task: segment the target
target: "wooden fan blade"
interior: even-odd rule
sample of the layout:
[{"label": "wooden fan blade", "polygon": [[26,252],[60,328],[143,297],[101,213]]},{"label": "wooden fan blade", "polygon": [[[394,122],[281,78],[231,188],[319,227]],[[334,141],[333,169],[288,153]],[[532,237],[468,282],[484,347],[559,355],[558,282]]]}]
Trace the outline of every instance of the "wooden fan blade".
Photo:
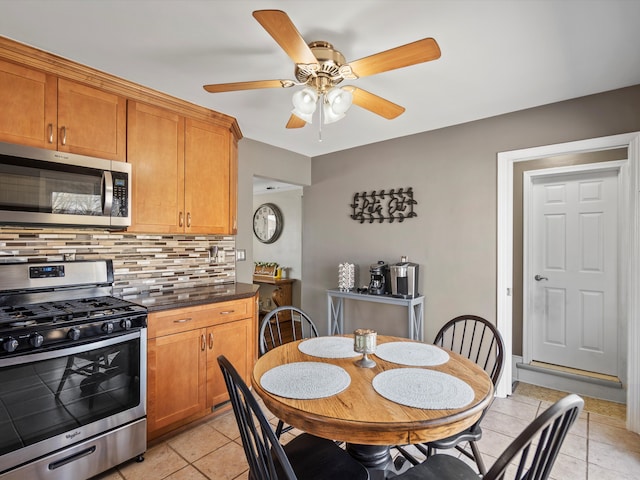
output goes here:
[{"label": "wooden fan blade", "polygon": [[307,123],[302,119],[293,114],[292,114],[289,119],[288,124],[287,122],[286,128],[291,129],[304,127]]},{"label": "wooden fan blade", "polygon": [[341,89],[350,91],[353,96],[353,104],[370,111],[387,119],[393,119],[402,114],[405,110],[405,108],[390,101],[362,89],[352,86],[346,86]]},{"label": "wooden fan blade", "polygon": [[253,12],[253,16],[274,39],[293,61],[297,64],[316,64],[317,60],[313,53],[293,23],[285,12],[278,10],[259,10]]},{"label": "wooden fan blade", "polygon": [[293,85],[292,81],[282,80],[262,80],[260,81],[255,81],[241,82],[217,84],[206,85],[202,86],[205,90],[211,93],[217,93],[244,90],[270,88],[285,88]]},{"label": "wooden fan blade", "polygon": [[364,77],[388,71],[438,59],[441,54],[440,49],[436,41],[432,38],[427,38],[421,40],[378,53],[349,63],[352,70],[358,77]]}]

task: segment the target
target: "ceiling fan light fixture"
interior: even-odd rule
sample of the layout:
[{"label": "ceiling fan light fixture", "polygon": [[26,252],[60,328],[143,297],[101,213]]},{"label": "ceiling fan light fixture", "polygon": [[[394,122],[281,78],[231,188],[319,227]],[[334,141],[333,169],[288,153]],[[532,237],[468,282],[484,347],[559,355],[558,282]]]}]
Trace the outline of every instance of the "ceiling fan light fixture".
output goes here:
[{"label": "ceiling fan light fixture", "polygon": [[334,87],[329,90],[326,94],[326,105],[331,109],[333,113],[338,115],[343,114],[349,109],[352,104],[353,96],[351,92],[347,90],[342,89],[338,87]]},{"label": "ceiling fan light fixture", "polygon": [[333,110],[330,105],[325,103],[322,107],[323,109],[323,123],[326,124],[332,123],[342,119],[346,116],[345,113],[338,113]]},{"label": "ceiling fan light fixture", "polygon": [[312,123],[311,120],[316,108],[318,97],[317,93],[311,88],[307,87],[294,93],[292,97],[292,102],[294,106],[292,113],[298,117],[304,120],[308,123]]}]

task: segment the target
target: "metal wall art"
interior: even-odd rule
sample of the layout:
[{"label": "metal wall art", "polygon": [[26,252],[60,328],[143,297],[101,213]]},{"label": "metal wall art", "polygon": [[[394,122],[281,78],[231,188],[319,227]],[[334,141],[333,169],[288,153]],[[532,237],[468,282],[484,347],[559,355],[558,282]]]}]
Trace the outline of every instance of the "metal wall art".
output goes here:
[{"label": "metal wall art", "polygon": [[382,223],[386,220],[393,224],[394,221],[401,222],[408,218],[417,217],[417,213],[413,212],[413,206],[417,204],[413,197],[413,192],[411,187],[405,189],[401,188],[397,189],[374,191],[370,193],[360,192],[354,194],[352,205],[353,213],[349,216],[353,219],[362,223],[366,222],[371,223],[375,222]]}]

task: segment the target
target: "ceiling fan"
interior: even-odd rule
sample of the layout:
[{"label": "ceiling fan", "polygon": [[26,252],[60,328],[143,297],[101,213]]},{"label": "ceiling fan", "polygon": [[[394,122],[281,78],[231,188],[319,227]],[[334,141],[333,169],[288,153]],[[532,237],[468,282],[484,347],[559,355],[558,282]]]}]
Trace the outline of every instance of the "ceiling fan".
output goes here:
[{"label": "ceiling fan", "polygon": [[320,115],[320,123],[331,123],[344,117],[346,112],[352,103],[373,113],[388,119],[394,119],[405,111],[403,107],[367,91],[351,85],[337,86],[344,80],[351,80],[438,59],[440,55],[439,46],[433,38],[426,38],[347,63],[344,56],[329,43],[325,41],[315,41],[307,44],[286,13],[279,10],[259,10],[253,12],[253,16],[274,39],[295,63],[294,73],[296,80],[264,80],[206,85],[202,88],[211,93],[215,93],[266,88],[288,88],[296,86],[306,86],[302,89],[295,92],[292,99],[294,106],[286,128],[300,128],[311,122],[319,100],[321,104]]}]

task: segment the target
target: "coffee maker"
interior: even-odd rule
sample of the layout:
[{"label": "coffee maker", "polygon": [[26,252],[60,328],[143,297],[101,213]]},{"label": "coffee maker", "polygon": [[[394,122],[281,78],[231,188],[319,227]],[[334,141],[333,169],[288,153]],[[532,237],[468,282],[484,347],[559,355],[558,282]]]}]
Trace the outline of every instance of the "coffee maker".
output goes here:
[{"label": "coffee maker", "polygon": [[368,293],[374,295],[384,295],[390,293],[390,287],[389,266],[383,261],[378,261],[378,263],[370,266],[370,275],[371,277],[368,289]]},{"label": "coffee maker", "polygon": [[408,298],[412,298],[419,296],[418,289],[418,283],[419,265],[417,264],[408,262],[407,257],[403,256],[400,262],[390,266],[391,286],[391,293],[393,297]]}]

